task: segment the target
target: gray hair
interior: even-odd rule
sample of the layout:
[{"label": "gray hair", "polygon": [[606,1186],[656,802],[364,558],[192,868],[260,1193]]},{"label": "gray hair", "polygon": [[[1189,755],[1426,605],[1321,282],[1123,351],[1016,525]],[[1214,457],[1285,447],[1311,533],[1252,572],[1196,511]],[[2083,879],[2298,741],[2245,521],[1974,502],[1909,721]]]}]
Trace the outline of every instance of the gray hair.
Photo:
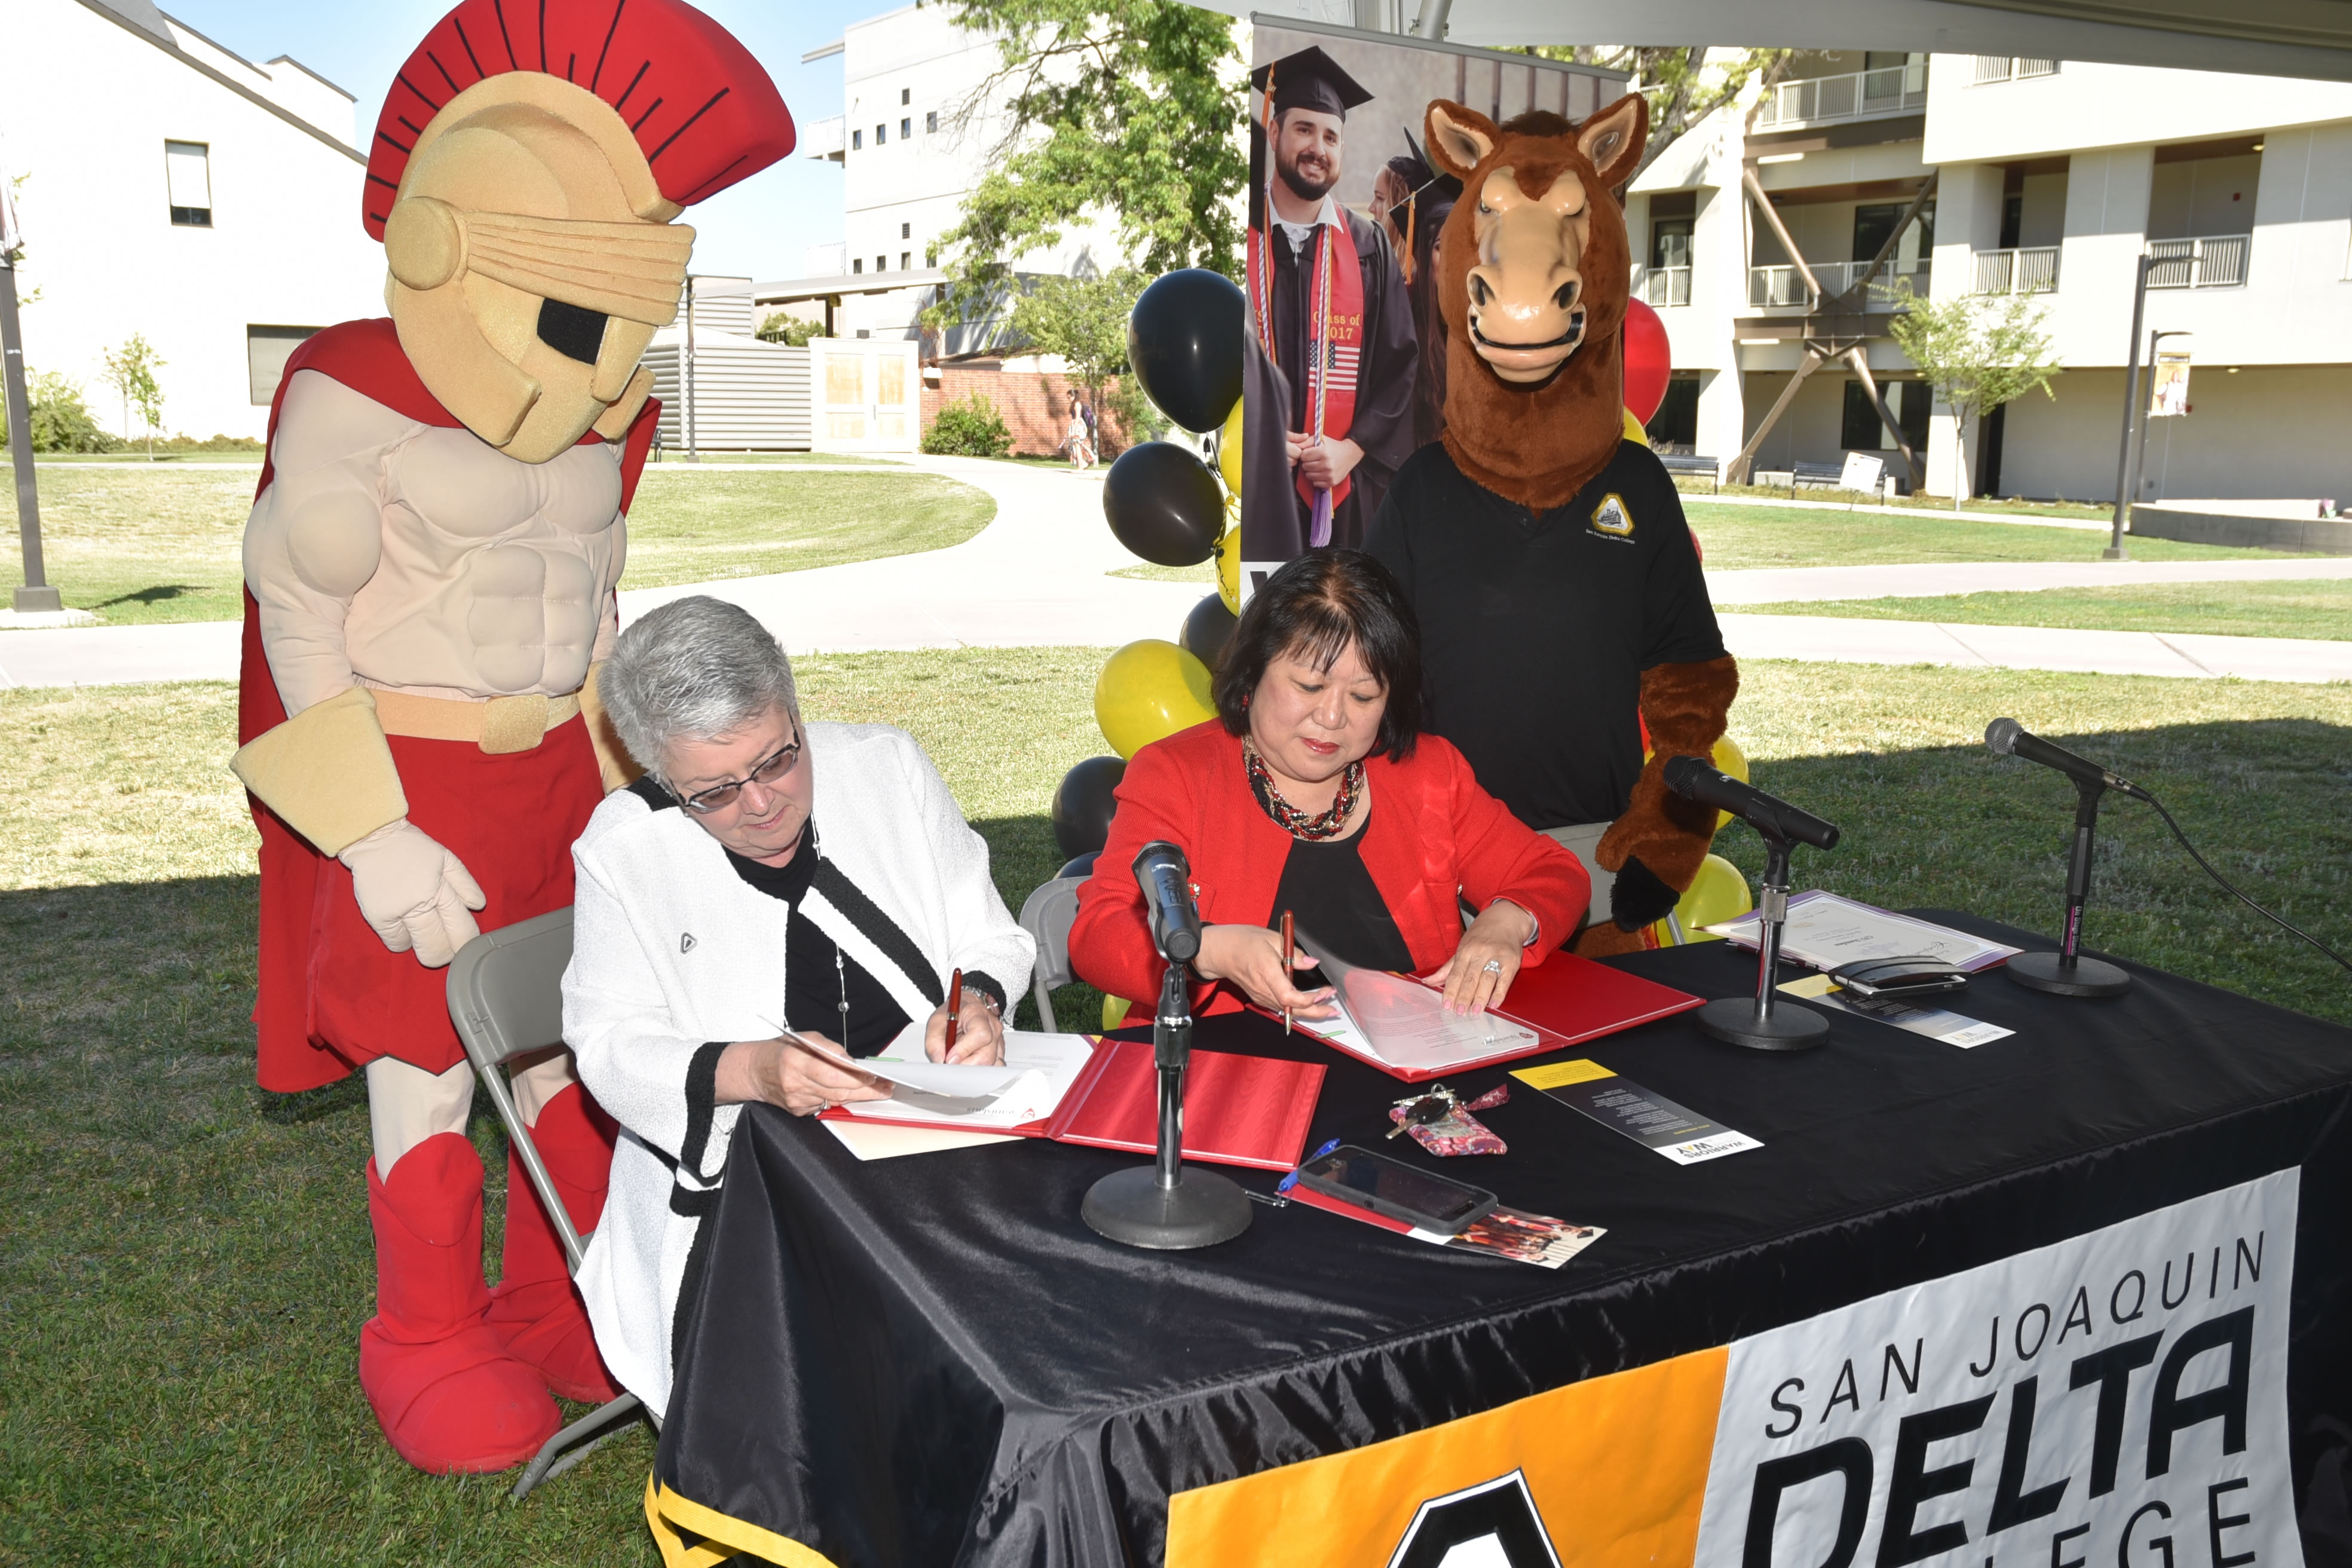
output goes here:
[{"label": "gray hair", "polygon": [[675,741],[705,741],[732,734],[778,705],[797,716],[796,690],[791,666],[776,638],[741,607],[703,595],[673,601],[642,616],[623,632],[599,676],[598,694],[619,737],[635,759],[662,778],[668,747]]}]

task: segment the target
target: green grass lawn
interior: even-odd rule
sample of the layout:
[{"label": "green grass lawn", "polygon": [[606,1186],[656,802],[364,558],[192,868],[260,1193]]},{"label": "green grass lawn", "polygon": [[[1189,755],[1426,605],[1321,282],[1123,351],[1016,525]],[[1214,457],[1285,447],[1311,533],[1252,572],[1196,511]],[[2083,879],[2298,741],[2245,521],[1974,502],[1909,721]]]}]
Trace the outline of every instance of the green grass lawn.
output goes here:
[{"label": "green grass lawn", "polygon": [[[708,472],[680,464],[649,468],[632,507],[625,587],[654,586],[798,570],[940,548],[970,539],[992,519],[995,504],[984,492],[951,479],[877,464],[873,472]],[[241,542],[257,473],[182,468],[54,468],[39,464],[46,572],[70,607],[90,610],[108,625],[234,619],[241,616]],[[21,552],[13,529],[0,546],[0,574],[21,583]]]},{"label": "green grass lawn", "polygon": [[[253,836],[224,763],[232,747],[234,691],[221,683],[0,696],[0,1562],[92,1563],[653,1563],[638,1505],[652,1444],[636,1432],[514,1508],[501,1480],[427,1479],[405,1468],[383,1444],[354,1381],[356,1331],[371,1309],[373,1273],[362,1184],[368,1122],[357,1079],[297,1098],[265,1096],[251,1085]],[[2341,947],[2352,932],[2352,689],[1924,668],[1755,663],[1732,721],[1762,784],[1842,824],[1840,849],[1800,856],[1801,881],[1886,904],[1960,906],[2047,931],[2058,910],[2072,793],[2055,774],[1988,755],[1976,737],[2001,712],[2129,772],[2163,795],[2227,875]],[[809,657],[797,668],[811,715],[898,722],[920,737],[992,847],[998,885],[1013,906],[1059,864],[1045,814],[1054,784],[1072,762],[1104,750],[1089,705],[1104,649],[1042,649]],[[2352,995],[2333,966],[2258,924],[2201,880],[2143,807],[2118,802],[2105,820],[2089,944],[2349,1022]],[[1753,878],[1761,864],[1755,837],[1736,826],[1718,842]],[[478,1114],[474,1129],[496,1185],[505,1167],[493,1122]],[[1091,997],[1075,986],[1056,999],[1071,1020]]]},{"label": "green grass lawn", "polygon": [[[700,455],[701,463],[800,465],[905,467],[893,458],[863,455],[803,452],[730,452],[705,448]],[[665,449],[649,454],[649,462],[691,467],[683,450]]]},{"label": "green grass lawn", "polygon": [[1187,567],[1171,567],[1148,563],[1114,570],[1107,574],[1115,577],[1146,581],[1192,583],[1213,586],[1217,582],[1215,560]]},{"label": "green grass lawn", "polygon": [[[1727,505],[1685,496],[1683,509],[1700,540],[1707,567],[1716,571],[1770,567],[1950,563],[2095,561],[2105,543],[2105,536],[2090,531],[1938,518],[1931,511],[1902,519],[1874,513]],[[2276,559],[2276,553],[2135,537],[2130,547],[2135,559],[2157,561]]]},{"label": "green grass lawn", "polygon": [[[1706,479],[1676,476],[1675,483],[1688,497],[1717,495],[1870,505],[1889,505],[1907,510],[1948,512],[1952,506],[1949,496],[1916,495],[1884,501],[1875,497],[1813,486],[1792,489],[1748,485],[1725,485],[1718,488]],[[2003,513],[2019,516],[2094,520],[2112,519],[2112,507],[2085,502],[2038,501],[2018,499],[1979,498],[1965,502],[1962,510]]]},{"label": "green grass lawn", "polygon": [[2295,582],[2275,581],[2132,585],[1882,599],[1782,603],[1726,606],[1727,612],[1836,616],[1955,623],[2340,640],[2352,639],[2352,579]]}]

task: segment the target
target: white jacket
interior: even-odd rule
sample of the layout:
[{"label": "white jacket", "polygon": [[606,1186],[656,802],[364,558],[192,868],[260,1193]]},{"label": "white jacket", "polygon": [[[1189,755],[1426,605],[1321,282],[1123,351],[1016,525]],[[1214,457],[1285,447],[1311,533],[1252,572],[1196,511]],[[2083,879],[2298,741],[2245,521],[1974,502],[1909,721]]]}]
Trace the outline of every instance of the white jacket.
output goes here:
[{"label": "white jacket", "polygon": [[[682,1281],[700,1269],[696,1247],[703,1216],[713,1211],[740,1105],[713,1105],[716,1062],[727,1043],[772,1037],[783,1018],[788,906],[740,879],[716,838],[646,782],[606,796],[575,846],[574,955],[563,980],[564,1031],[587,1089],[622,1125],[604,1215],[589,1245],[578,1281],[606,1365],[655,1411],[666,1411],[673,1368],[673,1329]],[[801,911],[889,991],[910,1019],[925,1019],[940,1002],[951,969],[987,974],[1016,1000],[1027,986],[1035,944],[1012,918],[990,878],[988,851],[917,742],[887,725],[805,724],[820,868]]]}]

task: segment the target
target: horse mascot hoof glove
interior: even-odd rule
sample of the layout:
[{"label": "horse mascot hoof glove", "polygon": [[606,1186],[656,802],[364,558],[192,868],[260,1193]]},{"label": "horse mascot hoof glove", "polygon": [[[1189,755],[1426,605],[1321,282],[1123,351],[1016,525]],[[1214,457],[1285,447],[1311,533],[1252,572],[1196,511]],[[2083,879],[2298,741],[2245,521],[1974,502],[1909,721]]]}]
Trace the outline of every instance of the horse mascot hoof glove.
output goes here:
[{"label": "horse mascot hoof glove", "polygon": [[[1484,784],[1533,826],[1554,829],[1598,868],[1608,889],[1573,948],[1590,957],[1641,949],[1699,872],[1716,814],[1670,795],[1661,774],[1667,758],[1710,755],[1738,689],[1737,665],[1724,651],[1671,479],[1643,445],[1624,440],[1623,330],[1630,290],[1630,247],[1615,191],[1639,169],[1647,130],[1645,100],[1633,94],[1578,124],[1541,110],[1497,123],[1456,102],[1431,102],[1424,117],[1430,162],[1464,187],[1438,240],[1436,291],[1448,332],[1443,453],[1425,447],[1400,475],[1371,544],[1416,594],[1429,658],[1434,727],[1463,748]],[[1583,644],[1588,669],[1533,669],[1555,645],[1536,633],[1590,608],[1611,611],[1606,645]],[[1538,602],[1529,551],[1596,603]],[[1553,712],[1536,699],[1513,712],[1514,692],[1537,688],[1567,695]],[[1461,520],[1472,510],[1502,517],[1479,533]],[[1593,570],[1626,576],[1603,586]]]},{"label": "horse mascot hoof glove", "polygon": [[[484,1171],[466,1133],[474,1082],[448,1015],[442,969],[473,935],[570,904],[572,844],[604,794],[637,772],[601,720],[595,670],[615,636],[625,510],[656,429],[644,350],[675,317],[694,237],[681,210],[788,154],[793,124],[772,81],[735,38],[680,0],[466,0],[436,25],[396,74],[371,145],[361,217],[387,250],[389,317],[328,327],[290,357],[270,415],[269,451],[245,539],[246,617],[236,759],[262,838],[257,1079],[266,1089],[296,1092],[365,1070],[373,1147],[365,1186],[377,1257],[377,1314],[361,1331],[360,1382],[394,1448],[433,1473],[501,1469],[529,1458],[560,1424],[551,1394],[583,1401],[614,1396],[551,1219],[510,1153],[501,1283],[487,1289],[482,1257]],[[615,1129],[557,1051],[512,1075],[517,1101],[580,1233],[599,1222]]]}]

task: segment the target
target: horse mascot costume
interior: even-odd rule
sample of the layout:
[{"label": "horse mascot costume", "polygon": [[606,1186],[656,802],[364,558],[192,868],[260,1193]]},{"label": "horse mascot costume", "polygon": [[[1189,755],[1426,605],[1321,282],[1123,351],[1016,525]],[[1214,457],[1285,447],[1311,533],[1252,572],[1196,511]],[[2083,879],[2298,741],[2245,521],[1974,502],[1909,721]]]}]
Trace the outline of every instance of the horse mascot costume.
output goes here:
[{"label": "horse mascot costume", "polygon": [[1615,190],[1638,169],[1647,131],[1645,100],[1633,94],[1578,124],[1541,110],[1497,123],[1453,101],[1428,105],[1425,144],[1432,163],[1464,187],[1437,246],[1435,286],[1449,336],[1444,434],[1402,468],[1369,544],[1407,586],[1422,620],[1432,727],[1463,750],[1484,784],[1524,820],[1574,847],[1594,873],[1594,901],[1574,951],[1594,956],[1639,949],[1698,874],[1716,815],[1667,792],[1661,769],[1675,755],[1710,756],[1738,688],[1737,666],[1723,647],[1693,541],[1669,476],[1644,444],[1625,438],[1622,332],[1630,288],[1630,247]]},{"label": "horse mascot costume", "polygon": [[[560,1425],[554,1400],[614,1397],[550,1218],[510,1156],[500,1284],[486,1289],[482,1256],[484,1171],[466,1131],[474,1083],[447,1011],[442,969],[475,934],[570,904],[572,844],[604,792],[635,775],[595,705],[594,671],[616,634],[625,512],[656,427],[642,353],[676,311],[694,237],[680,211],[788,154],[795,133],[767,74],[724,28],[677,0],[466,0],[434,28],[397,73],[370,147],[362,218],[387,250],[389,317],[326,328],[291,357],[271,413],[268,455],[245,537],[246,615],[236,772],[250,792],[262,840],[257,1079],[268,1090],[299,1091],[365,1071],[373,1144],[365,1189],[376,1248],[377,1312],[361,1330],[360,1383],[394,1449],[428,1472],[500,1470],[528,1458]],[[558,1051],[515,1074],[516,1097],[578,1229],[593,1229],[604,1205],[614,1130]]]}]

